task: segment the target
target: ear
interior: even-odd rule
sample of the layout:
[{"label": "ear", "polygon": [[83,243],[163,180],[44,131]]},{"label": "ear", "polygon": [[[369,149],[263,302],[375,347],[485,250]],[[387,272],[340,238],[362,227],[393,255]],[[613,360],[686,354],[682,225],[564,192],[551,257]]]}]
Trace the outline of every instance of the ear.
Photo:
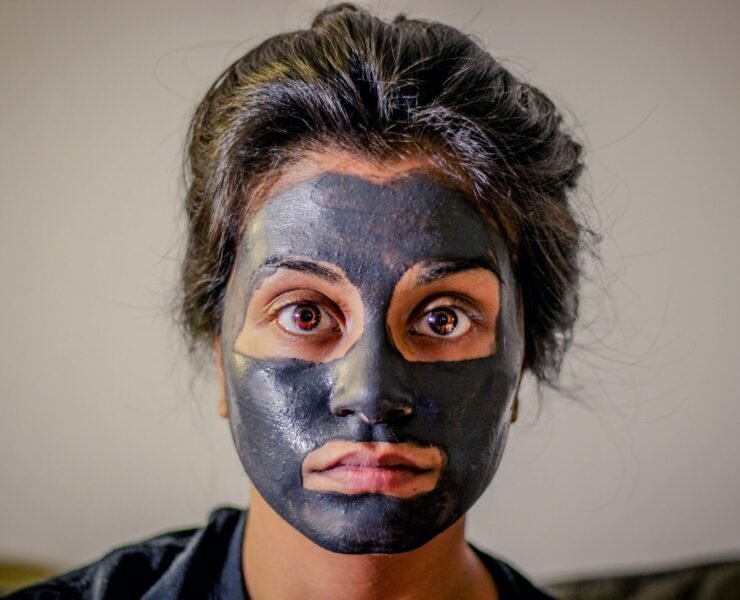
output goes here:
[{"label": "ear", "polygon": [[[528,369],[528,354],[526,351],[526,343],[522,352],[519,376],[516,387],[512,404],[510,422],[512,424],[516,422],[518,418],[519,406],[519,392],[522,381]],[[518,313],[520,332],[521,330],[523,339],[526,339],[525,332],[525,316],[521,288],[518,288]]]},{"label": "ear", "polygon": [[228,418],[228,406],[226,398],[225,376],[224,371],[221,337],[217,336],[214,341],[214,345],[217,375],[218,381],[218,387],[217,410],[219,415],[224,418]]},{"label": "ear", "polygon": [[519,391],[524,374],[524,369],[521,370],[519,378],[515,392],[511,410],[510,423],[514,423],[517,421],[519,408]]}]

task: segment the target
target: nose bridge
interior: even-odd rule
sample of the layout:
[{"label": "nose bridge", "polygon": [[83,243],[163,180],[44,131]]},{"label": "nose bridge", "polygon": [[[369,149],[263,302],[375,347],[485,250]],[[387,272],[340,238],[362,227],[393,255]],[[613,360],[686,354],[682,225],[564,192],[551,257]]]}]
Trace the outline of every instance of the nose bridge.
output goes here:
[{"label": "nose bridge", "polygon": [[344,358],[338,361],[334,388],[330,401],[330,409],[333,414],[343,417],[354,415],[369,423],[391,422],[411,415],[413,411],[413,396],[408,390],[403,358],[393,347],[389,340],[384,324],[377,324],[371,328],[367,327],[362,337]]}]

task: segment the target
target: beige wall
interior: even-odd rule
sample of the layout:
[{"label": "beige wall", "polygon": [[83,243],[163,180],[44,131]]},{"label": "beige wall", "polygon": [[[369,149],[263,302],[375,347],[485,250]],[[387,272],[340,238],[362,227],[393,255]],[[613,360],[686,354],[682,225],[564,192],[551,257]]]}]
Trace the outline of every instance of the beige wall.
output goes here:
[{"label": "beige wall", "polygon": [[[317,2],[155,1],[149,2],[15,1],[0,2],[0,278],[2,289],[0,376],[0,557],[19,556],[68,566],[91,559],[112,546],[168,528],[200,523],[218,503],[245,504],[247,487],[223,422],[216,417],[214,383],[207,377],[195,381],[168,313],[181,241],[179,163],[188,116],[208,84],[233,57],[268,35],[306,24]],[[547,396],[539,420],[534,419],[535,396],[528,390],[526,416],[516,426],[499,475],[471,515],[470,537],[543,579],[601,568],[640,567],[740,550],[740,416],[738,224],[740,86],[738,80],[740,4],[736,2],[418,1],[372,3],[386,15],[402,10],[465,28],[574,112],[590,152],[589,191],[605,225],[604,269],[587,289],[587,321],[579,339],[587,346],[568,363],[580,386],[578,402]]]}]

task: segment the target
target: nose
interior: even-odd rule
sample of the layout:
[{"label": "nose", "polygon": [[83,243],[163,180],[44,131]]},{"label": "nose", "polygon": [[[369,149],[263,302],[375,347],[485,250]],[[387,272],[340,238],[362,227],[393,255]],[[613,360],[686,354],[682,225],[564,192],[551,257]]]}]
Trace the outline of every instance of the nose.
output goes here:
[{"label": "nose", "polygon": [[385,331],[371,336],[368,331],[357,344],[344,358],[339,361],[333,393],[330,400],[330,409],[333,414],[342,417],[356,416],[367,424],[393,424],[409,418],[414,412],[413,397],[408,388],[408,379],[404,371],[403,358],[387,341]]}]

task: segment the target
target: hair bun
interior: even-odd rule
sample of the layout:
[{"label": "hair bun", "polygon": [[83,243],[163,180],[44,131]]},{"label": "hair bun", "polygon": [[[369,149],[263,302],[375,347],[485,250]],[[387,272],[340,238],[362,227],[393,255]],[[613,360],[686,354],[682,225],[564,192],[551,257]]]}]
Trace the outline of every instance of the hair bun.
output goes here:
[{"label": "hair bun", "polygon": [[360,9],[352,3],[345,2],[330,6],[319,12],[313,20],[311,26],[312,29],[318,29],[325,25],[327,21],[333,18],[337,15],[343,12],[360,12]]}]

